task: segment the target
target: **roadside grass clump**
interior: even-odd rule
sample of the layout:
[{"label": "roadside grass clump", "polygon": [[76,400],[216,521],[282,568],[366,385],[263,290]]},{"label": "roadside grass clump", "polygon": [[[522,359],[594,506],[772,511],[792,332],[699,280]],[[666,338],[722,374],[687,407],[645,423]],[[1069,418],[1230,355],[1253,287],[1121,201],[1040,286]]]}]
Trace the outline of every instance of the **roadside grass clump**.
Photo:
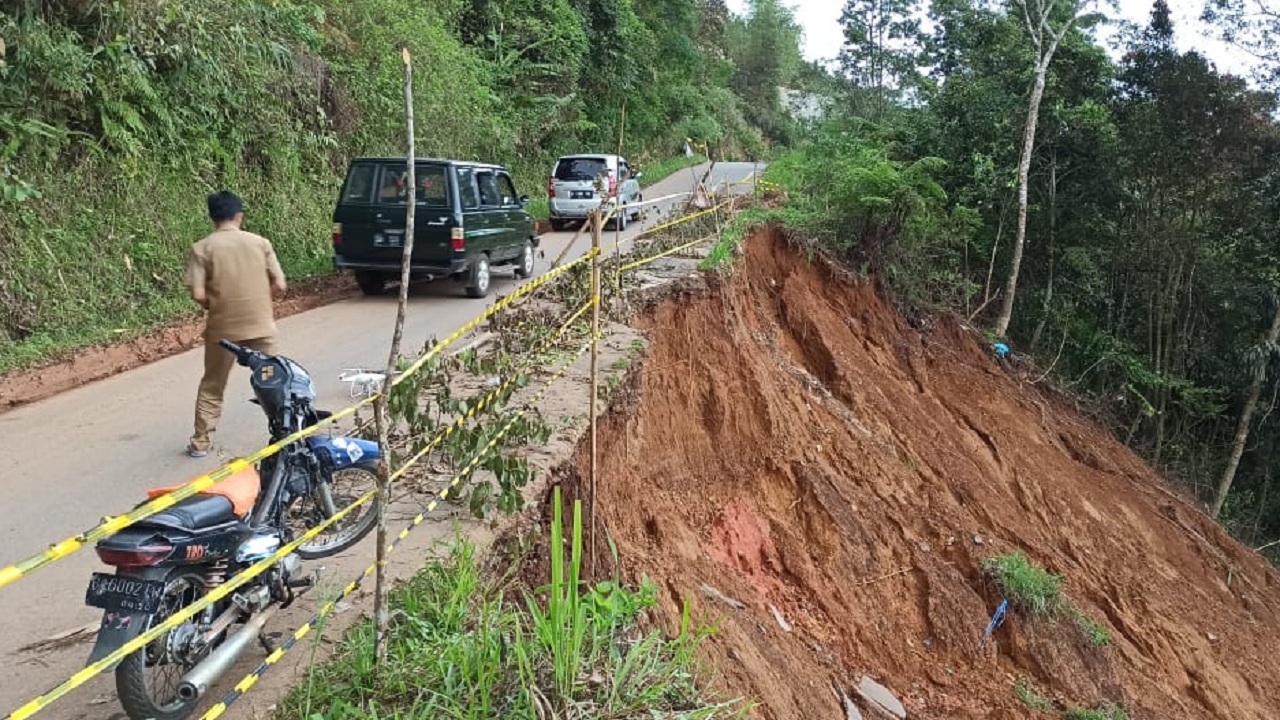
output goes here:
[{"label": "roadside grass clump", "polygon": [[1122,706],[1111,703],[1107,703],[1094,709],[1074,708],[1068,711],[1067,716],[1068,720],[1130,720],[1130,716]]},{"label": "roadside grass clump", "polygon": [[312,669],[313,680],[290,693],[275,713],[281,719],[398,718],[402,720],[508,718],[535,720],[554,717],[617,719],[671,717],[705,720],[743,716],[749,707],[739,701],[718,702],[707,699],[697,686],[695,652],[708,631],[694,629],[687,607],[677,636],[669,639],[639,626],[641,614],[656,603],[656,587],[646,580],[636,589],[624,588],[616,579],[584,588],[581,576],[583,542],[581,502],[575,502],[567,534],[558,488],[554,495],[549,584],[533,591],[516,588],[514,574],[491,578],[483,572],[474,544],[459,536],[444,557],[431,560],[411,581],[392,593],[387,662],[378,667],[373,655],[373,623],[367,620],[350,629],[332,659]]},{"label": "roadside grass clump", "polygon": [[1061,589],[1064,580],[1062,576],[1053,574],[1032,562],[1019,550],[1013,553],[993,556],[983,560],[983,569],[993,577],[1013,606],[1035,616],[1047,617],[1055,614],[1063,607],[1064,599]]},{"label": "roadside grass clump", "polygon": [[982,562],[983,570],[994,580],[1013,607],[1037,618],[1055,620],[1065,615],[1075,624],[1092,647],[1099,648],[1107,646],[1112,642],[1111,630],[1089,617],[1069,600],[1061,589],[1066,580],[1063,576],[1051,573],[1027,558],[1022,551],[987,557]]},{"label": "roadside grass clump", "polygon": [[1054,710],[1054,702],[1039,692],[1029,680],[1019,677],[1015,683],[1015,693],[1021,703],[1029,709],[1036,712],[1050,712]]}]

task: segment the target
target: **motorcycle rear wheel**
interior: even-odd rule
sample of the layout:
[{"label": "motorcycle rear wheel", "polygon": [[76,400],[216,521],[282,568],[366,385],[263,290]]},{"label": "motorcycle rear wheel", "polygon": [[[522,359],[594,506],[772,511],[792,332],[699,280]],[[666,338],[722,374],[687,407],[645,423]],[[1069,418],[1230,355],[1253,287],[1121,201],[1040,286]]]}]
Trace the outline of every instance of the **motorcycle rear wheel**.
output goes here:
[{"label": "motorcycle rear wheel", "polygon": [[[345,518],[298,547],[297,554],[304,559],[316,559],[328,557],[346,550],[360,542],[373,528],[377,522],[376,499],[362,505]],[[335,509],[340,511],[377,486],[376,463],[365,463],[334,472],[327,488],[331,495]],[[295,537],[300,536],[327,518],[320,495],[323,490],[318,483],[311,495],[292,502],[285,515]]]},{"label": "motorcycle rear wheel", "polygon": [[[183,720],[195,711],[198,701],[184,701],[177,698],[177,686],[182,677],[196,663],[171,662],[168,651],[173,630],[153,640],[150,644],[126,657],[115,669],[117,693],[121,704],[130,720]],[[190,568],[178,568],[165,579],[166,587],[160,611],[152,617],[148,628],[163,621],[172,614],[193,603],[206,593],[204,579]],[[162,668],[176,670],[176,674],[160,693],[163,697],[157,697],[154,679],[148,673]]]}]

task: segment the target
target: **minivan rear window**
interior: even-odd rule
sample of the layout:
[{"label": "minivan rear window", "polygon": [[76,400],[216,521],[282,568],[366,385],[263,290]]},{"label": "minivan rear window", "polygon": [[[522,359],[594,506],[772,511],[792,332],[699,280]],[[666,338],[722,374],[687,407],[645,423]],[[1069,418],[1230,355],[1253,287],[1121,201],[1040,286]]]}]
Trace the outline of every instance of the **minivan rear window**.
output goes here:
[{"label": "minivan rear window", "polygon": [[565,181],[591,181],[598,175],[607,171],[607,165],[605,160],[600,158],[564,158],[558,162],[555,172],[555,179]]},{"label": "minivan rear window", "polygon": [[[437,165],[432,165],[416,167],[416,202],[431,207],[449,207],[446,167]],[[378,187],[377,201],[381,204],[405,204],[407,196],[407,170],[398,167],[384,166],[381,171]]]},{"label": "minivan rear window", "polygon": [[359,164],[352,167],[347,178],[342,196],[342,202],[366,203],[371,202],[373,194],[373,183],[377,168],[376,166],[367,164]]}]

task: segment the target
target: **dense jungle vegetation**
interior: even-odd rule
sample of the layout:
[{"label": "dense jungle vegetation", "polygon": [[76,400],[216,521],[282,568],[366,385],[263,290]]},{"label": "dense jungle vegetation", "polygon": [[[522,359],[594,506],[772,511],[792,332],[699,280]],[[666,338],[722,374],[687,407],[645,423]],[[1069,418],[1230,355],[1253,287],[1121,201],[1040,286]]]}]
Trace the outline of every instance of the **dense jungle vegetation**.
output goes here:
[{"label": "dense jungle vegetation", "polygon": [[793,130],[775,90],[800,68],[799,30],[776,2],[764,2],[747,18],[732,17],[721,0],[440,0],[400,3],[383,0],[252,0],[218,3],[189,0],[6,0],[0,3],[0,372],[80,345],[146,329],[195,309],[183,292],[181,268],[187,246],[208,231],[204,196],[224,186],[245,196],[250,228],[272,239],[289,276],[328,271],[331,208],[348,158],[359,155],[405,153],[401,47],[414,55],[418,154],[493,161],[513,168],[521,192],[539,199],[553,158],[565,152],[616,150],[625,112],[625,153],[642,166],[679,156],[687,138],[707,144],[716,157],[761,157],[772,143],[790,141]]},{"label": "dense jungle vegetation", "polygon": [[[877,273],[909,312],[956,311],[1035,362],[1031,380],[1055,381],[1119,437],[1188,488],[1240,539],[1259,546],[1280,535],[1280,352],[1280,132],[1277,127],[1280,9],[1268,0],[1207,0],[1203,17],[1257,63],[1257,77],[1235,77],[1175,43],[1170,8],[1157,0],[1143,26],[1122,26],[1120,53],[1109,53],[1096,38],[1111,9],[1082,0],[848,0],[843,7],[844,51],[825,69],[802,61],[800,30],[780,0],[752,0],[739,18],[720,0],[440,0],[418,3],[263,0],[232,3],[8,0],[0,9],[0,370],[188,312],[179,277],[183,251],[206,227],[202,197],[214,186],[232,186],[250,202],[253,227],[272,238],[293,277],[328,269],[327,220],[344,161],[352,155],[403,152],[399,47],[415,53],[419,153],[491,159],[514,167],[523,191],[537,198],[550,159],[561,152],[615,147],[625,111],[626,153],[644,164],[678,156],[686,138],[709,143],[717,157],[772,159],[770,176],[792,190],[780,217],[864,271]],[[828,101],[822,121],[798,123],[779,105],[778,86],[803,89]]]},{"label": "dense jungle vegetation", "polygon": [[1267,39],[1280,33],[1280,7],[1216,0],[1204,9],[1211,27],[1259,63],[1256,78],[1224,75],[1202,55],[1176,47],[1169,6],[1156,0],[1146,26],[1122,28],[1120,53],[1110,54],[1096,40],[1101,8],[1079,0],[1013,0],[978,4],[961,0],[849,0],[844,9],[845,50],[829,83],[833,103],[827,117],[770,167],[769,175],[793,191],[782,217],[862,269],[876,272],[909,311],[955,310],[1035,363],[1029,380],[1055,381],[1120,438],[1194,493],[1238,538],[1259,547],[1280,535],[1280,350],[1280,135],[1276,122],[1279,52]]}]

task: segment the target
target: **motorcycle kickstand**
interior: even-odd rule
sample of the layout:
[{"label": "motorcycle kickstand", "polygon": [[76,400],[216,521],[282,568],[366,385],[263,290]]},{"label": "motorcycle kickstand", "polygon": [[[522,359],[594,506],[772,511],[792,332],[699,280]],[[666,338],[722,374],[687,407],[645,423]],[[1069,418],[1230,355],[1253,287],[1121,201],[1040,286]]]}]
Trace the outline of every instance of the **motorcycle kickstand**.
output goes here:
[{"label": "motorcycle kickstand", "polygon": [[276,647],[265,631],[258,634],[257,639],[259,643],[267,654],[270,655],[276,651]]}]

